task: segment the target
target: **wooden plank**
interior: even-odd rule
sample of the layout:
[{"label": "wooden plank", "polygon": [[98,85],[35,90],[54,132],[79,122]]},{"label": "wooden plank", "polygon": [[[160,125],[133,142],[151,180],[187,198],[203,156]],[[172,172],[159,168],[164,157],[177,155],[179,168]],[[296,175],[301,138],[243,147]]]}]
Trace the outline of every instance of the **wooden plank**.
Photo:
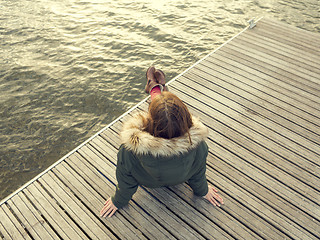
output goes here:
[{"label": "wooden plank", "polygon": [[[250,162],[264,172],[273,177],[274,178],[266,177],[271,181],[265,185],[268,186],[272,186],[276,189],[278,189],[281,194],[284,193],[283,196],[284,198],[294,202],[296,206],[301,206],[301,198],[300,194],[305,196],[306,197],[311,194],[308,198],[309,200],[305,199],[304,202],[306,204],[305,209],[309,209],[310,213],[315,213],[319,214],[319,210],[317,204],[311,202],[318,198],[319,196],[318,192],[316,192],[311,188],[294,178],[294,176],[290,175],[286,172],[280,169],[272,164],[277,164],[278,160],[271,163],[269,160],[269,158],[261,157],[261,152],[265,150],[260,149],[255,153],[256,149],[248,149],[247,144],[243,145],[246,142],[245,139],[241,140],[236,139],[240,137],[239,132],[235,134],[231,134],[226,138],[224,137],[230,130],[223,125],[216,121],[213,120],[215,119],[211,117],[208,120],[202,119],[207,124],[215,126],[215,128],[211,131],[215,131],[217,135],[212,138],[217,137],[220,135],[222,136],[218,138],[222,145],[226,145],[232,151],[236,152],[245,159]],[[210,113],[210,109],[205,109],[206,112],[209,116],[215,116],[214,114]],[[204,109],[203,107],[198,107],[195,102],[192,106],[196,106],[199,109]],[[179,95],[182,99],[187,100],[181,93]],[[278,185],[280,181],[285,185]],[[216,131],[218,126],[220,130],[221,132]],[[301,193],[297,195],[294,191],[300,192]],[[271,157],[271,159],[278,159],[275,157]],[[254,178],[258,176],[252,176]],[[257,159],[261,158],[261,160]],[[273,179],[277,179],[276,181]],[[290,188],[287,186],[291,186]],[[289,189],[293,189],[295,191]]]},{"label": "wooden plank", "polygon": [[119,139],[120,141],[120,137],[118,133],[116,133],[114,129],[115,129],[114,126],[112,126],[104,132],[103,133],[102,132],[100,136],[110,143],[113,147],[117,148],[119,147],[118,142],[120,145]]},{"label": "wooden plank", "polygon": [[294,33],[294,32],[279,28],[280,27],[275,27],[270,24],[261,23],[260,26],[267,30],[271,33],[281,35],[279,36],[290,43],[288,44],[299,44],[303,46],[305,48],[309,50],[315,52],[313,53],[318,54],[320,53],[319,48],[319,43],[315,40],[314,42],[313,39],[308,39],[302,34],[301,33],[299,34]]},{"label": "wooden plank", "polygon": [[[249,49],[253,48],[257,50],[262,54],[267,54],[268,58],[272,56],[276,57],[276,61],[280,63],[280,62],[285,61],[288,65],[284,64],[289,67],[290,65],[300,67],[298,71],[313,75],[315,73],[319,73],[319,65],[313,62],[316,60],[314,59],[310,62],[306,60],[301,56],[297,55],[296,51],[290,51],[290,46],[286,45],[281,48],[277,45],[271,43],[265,40],[261,40],[260,36],[257,34],[244,33],[246,34],[241,35],[234,39],[234,41],[239,42],[245,44],[244,48]],[[315,66],[315,70],[314,68],[310,68],[310,64]],[[306,69],[310,69],[311,73],[307,73]],[[320,57],[320,54],[317,54],[316,57]]]},{"label": "wooden plank", "polygon": [[314,235],[306,231],[305,229],[277,211],[273,209],[264,202],[263,202],[257,197],[252,194],[242,187],[235,184],[231,184],[227,178],[226,178],[218,172],[208,167],[207,172],[207,177],[208,181],[215,184],[219,189],[223,189],[225,185],[228,186],[228,193],[235,199],[245,204],[247,208],[254,212],[262,218],[266,220],[291,238],[296,239],[314,239]]},{"label": "wooden plank", "polygon": [[[313,52],[308,52],[306,55],[306,51],[304,49],[300,49],[295,46],[289,45],[291,44],[287,42],[280,39],[279,40],[277,36],[272,35],[269,33],[263,30],[263,28],[254,28],[249,31],[246,32],[246,34],[253,34],[254,36],[258,36],[264,39],[265,39],[266,42],[272,42],[278,44],[280,48],[281,47],[285,49],[287,49],[291,51],[296,51],[298,55],[300,52],[300,58],[308,60],[308,62],[310,61],[316,63],[320,60],[320,56],[317,53]],[[320,66],[316,67],[319,68],[319,67]]]},{"label": "wooden plank", "polygon": [[[169,215],[178,216],[175,220],[175,222],[172,222],[168,225],[167,221],[171,219],[167,217],[165,218],[161,215],[163,215],[163,211],[158,211],[160,210],[158,206],[152,206],[153,202],[151,199],[154,199],[154,197],[146,198],[141,196],[139,192],[140,187],[138,191],[134,196],[134,200],[139,204],[143,204],[142,206],[156,219],[160,218],[166,220],[162,223],[168,228],[169,226],[170,232],[177,236],[178,233],[183,234],[177,238],[179,238],[188,236],[192,238],[188,232],[194,232],[194,236],[200,237],[201,236],[212,236],[214,233],[214,236],[219,237],[219,236],[225,238],[226,234],[214,225],[209,224],[201,217],[192,216],[188,216],[187,219],[183,218],[176,212],[170,211],[170,208],[162,200],[160,203],[165,205],[166,212],[169,210]],[[192,228],[188,225],[192,222],[195,221],[196,218],[198,222],[202,222],[204,226],[208,227],[200,230],[196,228]],[[105,146],[102,147],[102,142],[98,143],[97,142],[93,145],[99,149],[107,149],[108,154],[112,154],[116,156],[116,151],[114,148],[113,153]],[[180,219],[184,219],[182,223]],[[186,226],[184,231],[183,227]],[[201,235],[197,234],[198,231]],[[112,171],[115,172],[115,169]],[[176,231],[179,229],[179,232]],[[115,179],[114,177],[114,181],[116,181]],[[210,229],[208,229],[209,227],[210,225]]]},{"label": "wooden plank", "polygon": [[260,28],[264,31],[270,35],[276,37],[274,38],[281,42],[286,42],[287,44],[303,50],[307,53],[319,54],[319,47],[315,46],[311,44],[308,44],[307,40],[303,37],[301,37],[297,34],[292,33],[289,31],[277,28],[273,28],[272,25],[266,23],[262,21],[258,24],[257,24],[255,28],[260,29]]},{"label": "wooden plank", "polygon": [[[318,33],[310,31],[308,31],[299,27],[293,26],[282,21],[280,21],[268,18],[263,18],[262,21],[271,25],[273,25],[279,28],[281,28],[287,31],[289,30],[294,33],[303,35],[304,37],[309,39],[313,39],[313,41],[317,42],[320,37]],[[315,6],[317,6],[316,4]],[[319,42],[318,43],[319,45]]]},{"label": "wooden plank", "polygon": [[6,204],[2,204],[0,210],[0,220],[1,218],[2,231],[1,231],[4,236],[5,237],[9,239],[31,239],[27,233],[20,224],[15,217],[10,211]]},{"label": "wooden plank", "polygon": [[38,220],[51,236],[56,239],[60,237],[57,234],[52,227],[47,221],[38,211],[31,203],[23,193],[22,191],[19,195],[23,202],[29,210],[30,211],[31,211]]},{"label": "wooden plank", "polygon": [[[62,163],[53,169],[53,171],[58,178],[66,184],[67,184],[74,194],[94,213],[99,217],[99,213],[105,201],[100,194],[96,192],[93,188],[66,163]],[[137,239],[145,239],[142,233],[138,230],[133,228],[133,227],[121,214],[117,214],[112,218],[112,222],[104,218],[100,218],[104,223],[118,238]]]},{"label": "wooden plank", "polygon": [[[213,104],[218,104],[217,107],[221,106],[222,111],[229,111],[231,115],[237,117],[240,113],[241,118],[244,123],[249,119],[262,125],[269,126],[270,130],[277,133],[277,135],[281,135],[282,131],[286,132],[285,138],[297,143],[300,147],[296,146],[292,148],[293,152],[295,149],[303,154],[306,150],[306,156],[309,156],[310,152],[319,155],[320,151],[319,140],[319,135],[312,132],[303,131],[303,124],[297,125],[293,125],[293,123],[284,119],[278,114],[269,113],[268,109],[265,108],[265,105],[261,104],[257,106],[253,106],[254,99],[249,96],[235,92],[238,90],[234,87],[224,87],[223,82],[216,78],[217,74],[208,75],[202,71],[194,71],[194,73],[186,74],[178,80],[178,84],[194,84],[190,87],[198,91],[201,89],[201,91],[205,90],[207,95],[211,101],[216,102]],[[206,90],[208,86],[212,87],[210,91]],[[215,76],[213,81],[211,76]],[[214,97],[210,97],[214,94]],[[302,129],[298,127],[302,126]],[[303,144],[299,143],[303,142]]]},{"label": "wooden plank", "polygon": [[[120,138],[119,134],[114,131],[112,131],[112,127],[115,125],[111,126],[110,127],[110,128],[109,128],[105,131],[100,134],[101,137],[105,138],[108,143],[114,147],[118,147],[120,145],[117,145],[118,143],[119,142],[114,140],[116,139],[120,139]],[[119,125],[120,129],[122,126],[123,125]],[[122,124],[120,123],[122,122],[118,121],[119,124]],[[110,130],[111,129],[111,132]]]},{"label": "wooden plank", "polygon": [[[208,103],[211,103],[214,108],[222,119],[221,121],[234,121],[238,122],[240,132],[247,129],[251,129],[253,132],[248,132],[248,137],[253,135],[255,139],[259,138],[259,135],[263,135],[268,143],[269,142],[273,145],[276,143],[285,148],[282,152],[287,158],[292,158],[292,152],[295,152],[294,159],[295,159],[294,164],[298,164],[302,162],[303,167],[307,169],[311,172],[317,171],[317,161],[308,163],[304,159],[309,159],[310,155],[315,156],[319,155],[320,146],[312,142],[310,142],[298,135],[285,130],[282,126],[277,126],[272,123],[257,115],[250,116],[253,114],[243,112],[241,108],[237,106],[237,103],[230,100],[230,99],[221,97],[216,94],[216,92],[212,93],[208,92],[204,97]],[[177,88],[182,88],[187,90],[184,84],[192,85],[192,94],[198,94],[198,92],[202,92],[207,90],[208,82],[202,85],[200,80],[193,81],[189,78],[180,78],[185,83],[180,82],[180,79],[175,82]],[[317,175],[320,171],[318,168]],[[212,96],[215,94],[213,98],[208,96]],[[285,149],[289,149],[291,151],[285,150]]]},{"label": "wooden plank", "polygon": [[[237,220],[250,229],[260,237],[264,239],[285,239],[287,236],[263,219],[261,218],[253,212],[252,212],[238,202],[229,195],[227,193],[227,186],[223,186],[225,187],[219,191],[219,194],[224,197],[225,201],[226,201],[222,209],[234,216]],[[177,195],[186,201],[204,215],[208,216],[212,216],[212,210],[214,207],[208,203],[204,201],[199,201],[199,198],[194,197],[192,190],[185,184],[181,184],[179,185],[170,187]],[[242,231],[241,227],[234,230],[236,231]],[[221,221],[222,225],[226,223]],[[218,218],[219,220],[223,219]]]},{"label": "wooden plank", "polygon": [[[299,199],[299,196],[295,194],[296,195],[295,200],[296,198],[296,204],[295,204],[296,206],[300,206],[298,199]],[[277,188],[280,187],[281,189],[281,186],[277,186],[277,182],[273,182],[273,186],[274,184]],[[267,171],[268,169],[263,168],[263,170],[262,168],[263,172],[268,173]],[[278,178],[283,179],[283,176],[280,175]],[[285,199],[286,197],[286,195],[279,194],[282,195]],[[317,182],[317,180],[315,179],[312,181]],[[260,168],[260,165],[257,165],[258,168]],[[271,172],[276,171],[276,172],[279,170],[274,170]],[[287,198],[287,200],[291,201],[292,200]],[[238,155],[240,155],[240,156],[244,153],[242,153]],[[250,160],[249,162],[251,164],[252,164]],[[315,209],[317,209],[317,208],[315,205]],[[231,150],[232,151],[233,151],[232,147]],[[256,177],[257,176],[253,177],[256,178]],[[287,185],[285,184],[284,184],[285,186]],[[317,210],[315,211],[318,212]],[[258,179],[257,181],[259,181]],[[268,186],[267,184],[266,186]],[[293,186],[292,187],[293,189]],[[312,214],[312,211],[311,212]]]},{"label": "wooden plank", "polygon": [[[210,151],[209,155],[213,157],[208,158],[209,166],[219,172],[225,176],[233,182],[244,188],[252,194],[257,197],[262,201],[267,203],[271,207],[280,213],[289,218],[300,226],[307,225],[306,229],[311,232],[315,233],[320,234],[317,222],[315,220],[312,216],[307,215],[304,211],[296,207],[289,203],[284,199],[276,192],[271,189],[270,190],[268,185],[263,185],[263,182],[256,181],[248,174],[248,171],[252,172],[252,175],[259,174],[254,167],[246,164],[241,164],[241,159],[237,156],[231,152],[220,146],[214,142],[214,143],[210,145]],[[224,186],[226,190],[228,186]],[[295,217],[299,214],[299,218]]]},{"label": "wooden plank", "polygon": [[48,172],[47,174],[42,177],[39,181],[45,187],[59,203],[63,208],[77,223],[86,233],[90,238],[95,239],[116,239],[116,237],[100,222],[96,218],[79,200],[74,197],[72,193],[52,172]]},{"label": "wooden plank", "polygon": [[81,230],[77,227],[75,223],[69,219],[69,218],[65,213],[56,203],[41,187],[36,181],[35,183],[30,185],[25,189],[23,191],[38,209],[41,213],[50,223],[54,228],[59,235],[63,238],[72,239],[86,239],[86,237]]},{"label": "wooden plank", "polygon": [[24,226],[29,232],[34,239],[48,239],[59,238],[44,219],[39,215],[36,209],[32,207],[28,200],[23,194],[22,191],[21,193],[16,195],[10,199],[7,203],[15,213]]},{"label": "wooden plank", "polygon": [[263,62],[256,61],[248,56],[244,55],[227,48],[223,48],[219,52],[218,56],[213,57],[206,59],[212,64],[214,63],[220,69],[220,72],[227,68],[236,68],[238,73],[243,76],[247,74],[248,76],[246,81],[249,84],[260,84],[271,93],[280,95],[286,95],[286,97],[293,99],[294,102],[297,103],[298,107],[302,107],[306,106],[313,109],[318,115],[320,105],[318,100],[320,99],[313,94],[308,92],[303,88],[306,86],[299,83],[295,84],[291,83],[291,80],[286,81],[286,77],[282,78],[277,78],[273,75],[279,74],[268,70],[263,66]]},{"label": "wooden plank", "polygon": [[239,38],[236,38],[227,45],[236,49],[243,54],[246,54],[257,59],[262,60],[267,64],[279,68],[285,74],[292,74],[296,78],[300,78],[304,79],[305,84],[319,90],[319,84],[318,86],[319,78],[319,74],[309,71],[304,68],[297,65],[289,62],[288,59],[281,59],[283,58],[273,56],[270,52],[262,51],[257,47],[246,42]]},{"label": "wooden plank", "polygon": [[259,28],[254,28],[250,30],[250,33],[261,36],[269,41],[271,40],[277,43],[281,46],[287,49],[291,49],[293,51],[297,51],[297,52],[302,54],[304,56],[301,58],[307,59],[310,61],[316,62],[316,64],[319,59],[320,61],[320,56],[316,53],[312,51],[306,52],[305,47],[304,49],[303,45],[291,44],[291,43],[286,41],[286,40],[281,39],[281,37],[271,34],[269,33],[271,32],[266,31],[262,28],[261,28],[257,27]]},{"label": "wooden plank", "polygon": [[[246,72],[242,72],[237,68],[233,66],[229,66],[228,68],[223,68],[215,63],[215,61],[211,60],[205,61],[193,69],[195,71],[197,69],[211,73],[211,76],[218,77],[212,73],[218,69],[220,73],[219,75],[223,74],[226,76],[221,78],[221,80],[228,83],[227,86],[231,89],[230,84],[235,87],[247,92],[245,96],[249,99],[254,97],[269,104],[265,107],[274,108],[280,109],[284,112],[287,112],[296,116],[302,119],[308,123],[311,123],[319,128],[319,123],[320,111],[314,110],[310,107],[308,111],[302,107],[296,105],[298,104],[294,104],[287,98],[281,97],[282,95],[275,92],[269,92],[262,88],[258,89],[260,88],[249,80],[257,78],[253,76]],[[221,61],[225,60],[226,63],[230,59],[226,59],[222,56],[218,56]],[[223,86],[227,84],[221,84]],[[204,66],[204,68],[200,67]],[[273,107],[269,107],[269,105]]]},{"label": "wooden plank", "polygon": [[[205,208],[210,209],[211,214],[205,215],[213,222],[208,224],[208,223],[203,216],[199,211],[190,207],[190,205],[181,199],[176,197],[176,195],[171,191],[169,191],[165,188],[159,188],[157,189],[148,189],[154,196],[164,202],[168,208],[177,213],[184,219],[191,215],[193,220],[190,222],[191,226],[199,231],[207,231],[210,233],[207,228],[211,225],[217,225],[229,234],[235,239],[261,239],[261,237],[240,223],[236,219],[229,215],[223,210],[224,206],[214,208],[211,204],[207,202],[204,207]],[[208,239],[212,239],[216,237],[214,232],[210,235],[204,236]],[[197,202],[205,202],[205,200],[199,197]]]},{"label": "wooden plank", "polygon": [[[224,77],[224,81],[218,78],[219,73],[210,69],[203,65],[199,66],[202,69],[195,68],[189,73],[197,76],[195,82],[200,81],[204,81],[207,86],[215,93],[215,98],[223,98],[225,102],[221,102],[223,105],[234,108],[239,107],[243,109],[238,111],[247,115],[251,114],[250,116],[266,122],[271,120],[272,124],[271,128],[277,125],[299,135],[303,138],[310,140],[305,142],[306,146],[317,146],[319,143],[319,136],[317,131],[317,127],[306,121],[300,118],[301,122],[297,120],[296,116],[292,115],[286,111],[282,110],[277,107],[269,108],[271,105],[251,94],[251,93],[238,88],[233,85],[234,78],[231,78],[227,76]],[[231,83],[227,82],[228,79]],[[189,74],[185,74],[187,77]],[[190,77],[191,79],[196,77]],[[218,84],[219,81],[222,84]]]},{"label": "wooden plank", "polygon": [[[33,213],[36,218],[40,223],[45,230],[54,238],[58,238],[58,235],[54,231],[46,220],[38,213],[37,209],[32,206],[32,205],[23,193],[22,191],[20,195],[19,193],[19,196],[23,202],[29,210],[29,211]],[[15,205],[19,205],[17,204],[14,202]],[[34,223],[38,225],[36,222]],[[29,221],[29,218],[28,219]],[[38,226],[37,227],[38,229]],[[41,237],[42,239],[42,236]]]},{"label": "wooden plank", "polygon": [[100,134],[100,136],[110,143],[113,147],[118,148],[120,143],[119,141],[120,137],[119,133],[115,131],[114,130],[115,126],[116,127],[120,129],[122,128],[122,124],[119,120],[117,123],[118,124],[113,124],[110,128]]},{"label": "wooden plank", "polygon": [[110,129],[115,129],[120,131],[115,131],[117,136],[116,139],[120,138],[119,133],[122,128],[123,124],[123,120],[121,118],[117,123],[112,125],[111,127],[110,125]]},{"label": "wooden plank", "polygon": [[[273,52],[279,53],[285,56],[298,62],[303,64],[306,68],[312,71],[319,73],[320,71],[320,67],[315,58],[304,54],[304,52],[298,49],[294,48],[291,47],[287,45],[274,40],[267,37],[265,37],[251,31],[247,31],[243,34],[237,37],[237,38],[246,40],[247,41],[253,44],[258,45],[262,47],[264,47]],[[319,59],[320,61],[320,56]]]},{"label": "wooden plank", "polygon": [[[243,122],[236,114],[234,118],[231,114],[233,113],[228,109],[226,108],[224,111],[223,106],[218,112],[215,110],[209,110],[210,113],[213,114],[212,116],[218,117],[220,122],[228,121],[231,128],[235,129],[241,135],[246,133],[247,137],[250,139],[252,134],[254,136],[253,140],[256,142],[259,141],[259,135],[265,131],[263,128],[261,130],[256,123],[251,123],[249,122],[246,126]],[[295,155],[293,155],[291,151],[289,151],[280,144],[280,146],[276,146],[274,142],[269,142],[267,130],[265,138],[261,138],[260,142],[262,146],[269,149],[274,147],[278,148],[276,152],[272,151],[277,155],[272,155],[278,158],[279,154],[279,149],[284,160],[289,159],[293,160],[292,164],[296,164],[303,169],[308,169],[309,172],[318,176],[319,172],[319,166],[309,163],[308,158],[312,157],[315,161],[317,155],[311,152],[304,159]],[[205,102],[212,101],[207,96],[204,101]],[[219,109],[218,104],[214,103],[215,109]],[[195,104],[203,107],[205,107],[197,103],[193,103]],[[179,89],[184,87],[179,85]],[[195,91],[194,94],[198,94]],[[243,121],[246,121],[245,117]],[[185,91],[185,89],[180,89]],[[251,129],[249,131],[246,129]],[[309,165],[309,167],[305,167]],[[201,89],[198,90],[201,91]]]},{"label": "wooden plank", "polygon": [[[315,32],[311,30],[307,30],[302,27],[298,26],[291,25],[282,21],[266,18],[268,19],[264,19],[262,22],[269,24],[269,25],[283,30],[284,31],[289,31],[293,34],[300,35],[298,36],[306,38],[315,43],[318,45],[320,45],[318,41],[316,40],[318,40],[320,36],[318,32]],[[310,3],[309,1],[308,5]]]},{"label": "wooden plank", "polygon": [[[268,30],[281,33],[282,34],[278,34],[282,37],[284,37],[290,42],[294,42],[307,47],[316,51],[320,53],[320,44],[319,42],[320,36],[309,34],[312,32],[302,31],[301,29],[297,28],[283,27],[280,23],[279,25],[275,25],[272,21],[266,21],[262,20],[261,23],[259,20],[259,25]],[[309,35],[309,37],[305,36]]]},{"label": "wooden plank", "polygon": [[[254,174],[254,169],[250,169],[252,170],[246,170],[246,172],[250,172],[250,176],[252,172],[253,176],[254,175],[253,177],[253,178],[257,180],[256,181],[261,183],[261,182],[263,183],[259,177],[260,176],[256,176],[256,174]],[[319,215],[319,211],[316,209],[319,207],[315,207],[315,212],[313,213],[312,211],[307,214]],[[300,206],[302,205],[298,203],[298,200],[297,203],[294,205],[301,209],[305,210],[304,207]],[[265,182],[265,186],[267,187],[272,186],[269,183]],[[280,196],[284,197],[285,198],[288,196],[286,195],[282,195],[282,192],[280,192]],[[298,213],[295,211],[293,211],[293,216],[296,216],[294,215]],[[286,199],[290,202],[292,200],[289,198]],[[277,192],[279,192],[276,189],[274,190]],[[231,149],[230,151],[235,151]],[[242,167],[240,166],[239,168],[241,169]],[[318,195],[318,197],[316,199],[320,197]],[[275,184],[277,185],[276,181]],[[318,217],[317,217],[318,219],[320,218]],[[251,165],[250,161],[249,162]],[[279,187],[278,185],[277,188]],[[217,137],[216,135],[215,137]],[[243,164],[245,164],[244,162]],[[271,169],[270,171],[272,171]],[[252,178],[252,176],[250,177]],[[311,222],[312,224],[312,221]]]},{"label": "wooden plank", "polygon": [[274,69],[278,72],[283,76],[286,76],[292,79],[297,82],[301,80],[304,85],[309,87],[309,92],[313,90],[313,92],[319,90],[319,86],[317,77],[311,76],[310,76],[304,73],[294,69],[292,65],[290,67],[290,64],[284,61],[281,61],[268,55],[264,53],[259,52],[253,49],[244,49],[238,42],[234,41],[234,42],[229,43],[227,47],[244,55],[246,55],[254,59],[264,62],[264,66],[265,68]]},{"label": "wooden plank", "polygon": [[9,234],[5,229],[1,223],[1,220],[0,222],[0,238],[3,239],[12,239]]},{"label": "wooden plank", "polygon": [[243,49],[247,49],[254,50],[253,53],[259,52],[260,56],[262,54],[270,59],[278,62],[283,64],[288,67],[290,67],[294,70],[298,70],[298,71],[316,78],[318,78],[320,73],[320,69],[313,66],[308,61],[304,61],[300,58],[296,56],[292,56],[286,53],[285,49],[276,49],[265,44],[265,41],[259,41],[259,38],[251,37],[251,39],[249,35],[244,34],[244,35],[238,37],[233,40],[234,43],[239,43]]},{"label": "wooden plank", "polygon": [[[0,228],[1,238],[4,239],[13,239],[10,235],[10,231],[6,230],[6,228],[4,228],[8,225],[7,223],[3,223],[3,221],[7,221],[9,220],[10,222],[9,218],[8,220],[6,215],[5,217],[5,214],[1,208],[0,210],[0,216],[2,220],[0,222]],[[9,230],[12,226],[12,225],[9,221],[10,225],[8,228]]]},{"label": "wooden plank", "polygon": [[[148,215],[134,203],[130,203],[132,206],[133,211],[129,211],[126,209],[122,210],[125,214],[126,218],[145,234],[147,236],[151,239],[171,239],[174,237],[161,226],[152,218]],[[93,186],[104,196],[113,195],[115,188],[114,184],[108,183],[105,178],[97,172],[99,171],[89,164],[88,159],[84,158],[78,154],[76,154],[71,157],[71,155],[69,159],[73,166],[75,166],[75,170]],[[81,151],[89,151],[89,149],[82,148]]]}]

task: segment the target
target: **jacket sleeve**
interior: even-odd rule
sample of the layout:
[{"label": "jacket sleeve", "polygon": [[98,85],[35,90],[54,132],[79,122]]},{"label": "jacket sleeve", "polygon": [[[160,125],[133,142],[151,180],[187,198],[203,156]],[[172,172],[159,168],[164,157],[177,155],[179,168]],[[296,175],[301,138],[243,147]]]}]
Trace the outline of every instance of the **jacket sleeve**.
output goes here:
[{"label": "jacket sleeve", "polygon": [[127,205],[133,195],[136,191],[138,187],[138,183],[135,178],[131,175],[131,161],[133,157],[132,153],[126,150],[125,150],[123,146],[121,146],[117,155],[118,159],[117,161],[116,176],[118,183],[116,187],[116,191],[114,196],[111,198],[112,202],[117,208],[121,208],[126,205]]},{"label": "jacket sleeve", "polygon": [[208,185],[206,177],[206,160],[208,153],[208,147],[207,145],[204,141],[199,147],[197,157],[197,161],[199,161],[199,164],[197,170],[193,176],[188,180],[188,182],[193,191],[195,195],[200,196],[205,196],[208,192]]}]

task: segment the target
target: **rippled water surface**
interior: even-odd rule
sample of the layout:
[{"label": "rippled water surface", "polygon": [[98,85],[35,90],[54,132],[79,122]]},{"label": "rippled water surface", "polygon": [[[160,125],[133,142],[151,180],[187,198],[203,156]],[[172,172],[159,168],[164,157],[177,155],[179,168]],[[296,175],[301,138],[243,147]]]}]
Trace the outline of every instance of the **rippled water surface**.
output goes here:
[{"label": "rippled water surface", "polygon": [[146,68],[152,64],[164,70],[167,74],[167,79],[171,79],[244,28],[250,18],[262,16],[279,20],[313,32],[320,32],[320,0],[219,0],[211,1],[203,0],[133,1],[119,0],[115,1],[97,0],[0,0],[0,182],[0,198],[4,198],[21,185],[39,173],[146,96],[143,92]]}]

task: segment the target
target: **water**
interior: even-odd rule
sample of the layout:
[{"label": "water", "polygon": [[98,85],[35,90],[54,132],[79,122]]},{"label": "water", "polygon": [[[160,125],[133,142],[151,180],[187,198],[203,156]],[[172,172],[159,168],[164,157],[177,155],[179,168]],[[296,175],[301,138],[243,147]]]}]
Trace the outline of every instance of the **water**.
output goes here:
[{"label": "water", "polygon": [[24,183],[42,171],[145,97],[143,90],[145,83],[145,70],[152,64],[166,71],[167,79],[171,79],[213,50],[245,27],[249,18],[262,16],[279,20],[313,32],[320,32],[320,0],[221,0],[217,1],[197,0],[190,1],[174,0],[161,2],[157,0],[122,1],[90,0],[0,0],[0,39],[1,43],[0,56],[0,199],[4,198]]}]

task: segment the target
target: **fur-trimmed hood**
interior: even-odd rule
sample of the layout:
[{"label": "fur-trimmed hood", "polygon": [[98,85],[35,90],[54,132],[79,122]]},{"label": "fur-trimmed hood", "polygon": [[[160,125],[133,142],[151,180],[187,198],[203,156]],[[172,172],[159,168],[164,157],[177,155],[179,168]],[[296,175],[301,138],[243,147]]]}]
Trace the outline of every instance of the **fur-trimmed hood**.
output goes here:
[{"label": "fur-trimmed hood", "polygon": [[155,137],[149,133],[143,130],[143,117],[146,117],[147,113],[141,113],[134,116],[124,123],[123,128],[120,134],[121,143],[124,144],[125,148],[132,151],[133,153],[141,155],[146,154],[150,154],[155,157],[168,157],[185,153],[192,149],[196,148],[199,144],[207,138],[208,134],[208,129],[201,123],[199,119],[193,116],[192,117],[193,126],[191,127],[189,131],[192,143],[190,143],[188,134],[178,137],[170,139]]}]

